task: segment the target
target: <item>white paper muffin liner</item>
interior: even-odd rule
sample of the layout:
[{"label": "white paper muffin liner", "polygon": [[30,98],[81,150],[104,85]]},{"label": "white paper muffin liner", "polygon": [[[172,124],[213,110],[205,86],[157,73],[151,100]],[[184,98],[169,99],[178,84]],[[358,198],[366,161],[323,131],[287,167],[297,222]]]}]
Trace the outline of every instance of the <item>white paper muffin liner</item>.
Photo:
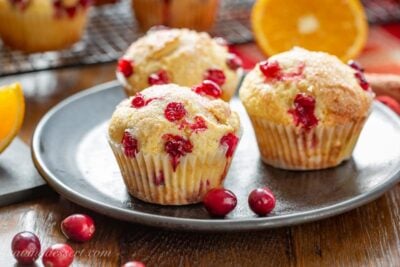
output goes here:
[{"label": "white paper muffin liner", "polygon": [[[121,171],[122,176],[126,186],[130,194],[135,197],[146,202],[164,205],[183,205],[201,202],[205,194],[212,188],[221,186],[224,180],[231,163],[232,157],[228,158],[225,155],[225,149],[222,148],[215,152],[199,156],[188,154],[180,158],[180,162],[174,172],[169,156],[165,153],[155,155],[151,155],[140,152],[134,157],[127,157],[124,153],[122,145],[109,141]],[[160,177],[162,173],[165,182],[160,184]]]},{"label": "white paper muffin liner", "polygon": [[265,163],[279,168],[293,170],[315,170],[338,166],[341,162],[350,158],[361,131],[366,120],[366,117],[352,123],[329,127],[320,125],[307,131],[293,125],[282,125],[270,122],[262,118],[253,117],[251,119],[255,132],[260,152],[262,159]]}]

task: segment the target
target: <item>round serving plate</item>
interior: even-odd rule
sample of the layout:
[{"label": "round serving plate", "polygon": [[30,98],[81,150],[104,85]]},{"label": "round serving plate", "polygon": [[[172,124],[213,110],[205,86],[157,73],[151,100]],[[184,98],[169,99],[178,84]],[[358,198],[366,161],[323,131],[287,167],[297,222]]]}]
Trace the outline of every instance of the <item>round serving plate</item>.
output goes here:
[{"label": "round serving plate", "polygon": [[[373,111],[364,128],[351,159],[335,168],[317,171],[288,171],[274,168],[266,165],[261,161],[252,127],[243,107],[237,97],[231,101],[232,108],[240,113],[244,133],[224,185],[238,196],[238,207],[224,219],[211,218],[201,204],[175,207],[149,204],[133,198],[127,193],[118,167],[107,141],[107,124],[116,106],[125,96],[122,89],[117,82],[110,82],[79,93],[65,100],[46,114],[38,125],[33,137],[32,150],[35,165],[51,187],[61,195],[78,204],[111,217],[132,222],[175,229],[216,231],[251,230],[292,225],[326,218],[358,207],[376,198],[398,182],[400,175],[400,119],[391,111],[380,103],[374,103]],[[263,185],[270,187],[277,198],[277,205],[273,212],[266,217],[258,217],[252,213],[247,204],[247,198],[250,190]]]}]

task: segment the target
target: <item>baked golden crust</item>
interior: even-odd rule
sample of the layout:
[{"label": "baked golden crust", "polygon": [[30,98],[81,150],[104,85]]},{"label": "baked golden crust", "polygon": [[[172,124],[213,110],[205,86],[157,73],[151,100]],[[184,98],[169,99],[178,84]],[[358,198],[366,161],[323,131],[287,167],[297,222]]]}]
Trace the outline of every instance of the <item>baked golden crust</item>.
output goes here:
[{"label": "baked golden crust", "polygon": [[271,57],[268,61],[277,61],[283,73],[295,72],[301,68],[302,74],[291,79],[286,79],[266,80],[266,78],[260,70],[258,65],[247,75],[240,89],[240,97],[250,116],[254,116],[265,119],[271,122],[288,125],[294,122],[293,117],[288,111],[293,108],[295,96],[301,92],[311,96],[315,99],[315,114],[320,124],[327,126],[331,125],[344,124],[357,121],[368,116],[374,94],[370,91],[363,90],[355,76],[356,70],[341,62],[337,57],[321,52],[312,52],[299,48],[294,49]]},{"label": "baked golden crust", "polygon": [[[236,112],[232,111],[227,103],[221,100],[211,100],[205,97],[198,95],[188,88],[179,86],[174,84],[160,85],[153,86],[139,93],[146,100],[153,99],[145,105],[139,108],[134,108],[131,103],[133,98],[128,99],[121,102],[116,109],[111,119],[109,126],[109,137],[112,142],[116,144],[120,144],[125,131],[127,131],[138,140],[139,148],[141,152],[148,154],[153,154],[165,153],[164,148],[164,142],[162,137],[167,134],[178,135],[186,139],[190,140],[193,146],[192,155],[205,155],[211,151],[217,151],[221,145],[220,141],[223,136],[229,133],[238,133],[240,126],[240,122],[239,117]],[[171,103],[182,103],[187,114],[180,120],[176,121],[169,121],[165,115],[166,106]],[[195,122],[196,115],[203,118],[206,126],[206,130],[195,131],[189,126]]]},{"label": "baked golden crust", "polygon": [[238,84],[241,69],[230,69],[226,62],[229,56],[227,47],[219,44],[206,33],[199,33],[191,30],[183,29],[163,29],[161,30],[148,32],[145,36],[133,43],[122,58],[132,61],[134,66],[134,73],[127,78],[117,72],[117,77],[123,84],[128,94],[133,95],[149,86],[148,77],[160,70],[165,70],[169,78],[170,82],[189,87],[199,84],[204,78],[205,73],[208,69],[215,68],[223,71],[226,78],[225,83],[221,86],[222,92],[222,99],[229,100],[233,95]]}]

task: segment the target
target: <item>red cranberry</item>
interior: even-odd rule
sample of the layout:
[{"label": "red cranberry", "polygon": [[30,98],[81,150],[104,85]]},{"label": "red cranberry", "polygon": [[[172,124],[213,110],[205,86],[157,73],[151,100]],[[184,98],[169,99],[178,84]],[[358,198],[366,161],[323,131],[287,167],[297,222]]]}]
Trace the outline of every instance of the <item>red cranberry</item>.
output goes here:
[{"label": "red cranberry", "polygon": [[220,144],[225,145],[227,146],[226,157],[232,157],[235,151],[239,141],[239,138],[235,135],[232,133],[228,133],[228,134],[222,137],[220,141]]},{"label": "red cranberry", "polygon": [[180,161],[180,157],[184,156],[188,153],[192,153],[193,146],[191,142],[181,136],[169,134],[166,134],[162,137],[165,141],[164,147],[165,151],[169,154],[173,168],[174,172],[175,171]]},{"label": "red cranberry", "polygon": [[228,56],[227,60],[226,62],[229,68],[233,70],[236,70],[242,67],[243,63],[242,61],[237,55],[230,53]]},{"label": "red cranberry", "polygon": [[177,121],[181,119],[186,115],[186,111],[183,104],[181,103],[176,102],[172,102],[168,104],[164,111],[164,116],[165,114],[166,119],[172,122]]},{"label": "red cranberry", "polygon": [[144,263],[137,261],[131,261],[129,262],[128,262],[121,266],[122,267],[146,267]]},{"label": "red cranberry", "polygon": [[194,87],[193,90],[195,92],[198,94],[203,95],[207,95],[215,98],[219,98],[222,94],[222,91],[218,85],[214,82],[210,80],[204,80],[201,84]]},{"label": "red cranberry", "polygon": [[71,265],[73,261],[74,257],[74,251],[69,245],[65,244],[55,244],[48,248],[44,253],[42,259],[43,265],[46,267],[67,267]]},{"label": "red cranberry", "polygon": [[388,96],[379,96],[375,99],[381,102],[389,107],[399,115],[400,115],[400,103],[393,98]]},{"label": "red cranberry", "polygon": [[225,82],[226,78],[224,73],[222,70],[218,69],[208,69],[205,74],[204,77],[205,80],[210,80],[214,82],[220,86],[222,86]]},{"label": "red cranberry", "polygon": [[132,61],[127,59],[121,58],[118,62],[117,71],[121,72],[126,78],[130,77],[133,74],[134,70],[134,66]]},{"label": "red cranberry", "polygon": [[355,70],[360,72],[364,72],[364,70],[358,62],[353,60],[349,60],[351,61],[348,61],[348,65]]},{"label": "red cranberry", "polygon": [[77,7],[76,6],[72,6],[70,7],[66,7],[65,10],[69,18],[71,18],[75,17],[77,11]]},{"label": "red cranberry", "polygon": [[294,109],[290,109],[289,112],[293,117],[294,123],[296,126],[301,125],[305,130],[309,130],[314,127],[318,124],[318,120],[315,115],[314,113],[315,109],[315,99],[311,96],[302,93],[298,93],[300,94],[297,94],[294,100]]},{"label": "red cranberry", "polygon": [[129,132],[125,131],[123,137],[122,141],[122,145],[124,150],[124,154],[128,157],[130,157],[134,158],[139,151],[138,146],[138,142]]},{"label": "red cranberry", "polygon": [[363,90],[368,91],[370,90],[370,86],[366,79],[365,78],[365,77],[363,73],[358,71],[354,74],[359,83],[359,84]]},{"label": "red cranberry", "polygon": [[233,210],[237,204],[237,199],[235,195],[229,190],[222,188],[214,188],[207,192],[203,200],[204,205],[207,210],[211,215],[219,217],[223,217]]},{"label": "red cranberry", "polygon": [[92,218],[86,215],[82,214],[75,214],[70,216],[69,216],[62,221],[61,225],[61,229],[64,235],[68,238],[74,241],[81,242],[85,242],[91,240],[95,232],[95,227],[94,222]]},{"label": "red cranberry", "polygon": [[159,70],[158,72],[151,74],[148,78],[148,84],[151,85],[158,85],[167,84],[171,81],[170,80],[166,71],[164,70]]},{"label": "red cranberry", "polygon": [[190,125],[190,129],[196,133],[199,132],[204,131],[208,128],[205,121],[203,117],[199,116],[195,116],[194,118],[195,122],[191,124]]},{"label": "red cranberry", "polygon": [[131,103],[132,107],[139,108],[145,106],[146,102],[142,94],[139,93],[137,94],[132,98]]},{"label": "red cranberry", "polygon": [[268,188],[264,187],[265,188],[258,188],[252,191],[248,197],[248,201],[249,205],[252,210],[252,211],[261,216],[264,216],[271,212],[274,209],[276,201],[274,196],[273,194]]},{"label": "red cranberry", "polygon": [[280,79],[282,78],[282,74],[281,69],[278,62],[276,61],[264,61],[259,64],[260,71],[264,74],[264,76],[268,79]]},{"label": "red cranberry", "polygon": [[13,255],[17,261],[21,264],[31,264],[35,262],[39,256],[41,248],[40,242],[37,236],[30,232],[24,231],[26,232],[21,232],[15,235],[12,242],[11,246]]}]

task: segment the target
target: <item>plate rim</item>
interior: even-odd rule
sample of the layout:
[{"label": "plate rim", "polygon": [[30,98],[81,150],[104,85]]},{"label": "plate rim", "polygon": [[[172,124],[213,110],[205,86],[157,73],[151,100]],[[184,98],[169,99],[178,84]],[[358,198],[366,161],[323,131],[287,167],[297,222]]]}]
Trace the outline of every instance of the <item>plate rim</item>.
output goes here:
[{"label": "plate rim", "polygon": [[[372,190],[338,203],[329,206],[308,211],[300,212],[272,217],[254,217],[231,219],[199,219],[175,217],[141,212],[122,208],[107,204],[90,198],[63,183],[46,165],[44,160],[40,152],[40,140],[46,123],[51,119],[53,115],[60,111],[66,106],[81,98],[107,90],[113,90],[121,85],[115,80],[94,86],[72,95],[60,102],[49,110],[41,119],[34,131],[31,144],[31,155],[35,166],[47,183],[60,195],[77,204],[107,216],[118,219],[135,223],[139,223],[151,226],[183,230],[218,231],[228,231],[259,230],[300,224],[320,220],[347,212],[363,205],[376,199],[397,183],[400,179],[400,165],[395,167],[393,171],[389,174],[389,179]],[[374,100],[374,104],[387,116],[397,123],[400,129],[400,119],[392,110],[380,103]]]}]

